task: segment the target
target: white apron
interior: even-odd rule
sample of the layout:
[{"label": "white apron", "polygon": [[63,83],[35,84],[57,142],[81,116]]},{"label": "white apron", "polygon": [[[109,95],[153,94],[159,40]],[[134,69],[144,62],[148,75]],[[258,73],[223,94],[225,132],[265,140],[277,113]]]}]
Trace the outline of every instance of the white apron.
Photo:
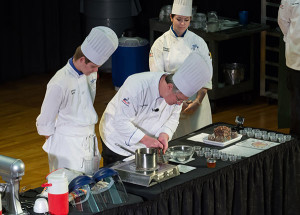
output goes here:
[{"label": "white apron", "polygon": [[[59,168],[67,168],[78,171],[87,173],[87,166],[88,162],[94,163],[91,165],[97,165],[95,162],[100,162],[100,154],[98,148],[98,144],[97,139],[94,132],[94,126],[88,126],[90,127],[82,128],[68,127],[58,128],[54,134],[48,138],[43,147],[44,151],[48,153],[49,164],[49,168],[50,172]],[[80,135],[84,129],[88,135]],[[99,169],[99,163],[98,164]]]}]

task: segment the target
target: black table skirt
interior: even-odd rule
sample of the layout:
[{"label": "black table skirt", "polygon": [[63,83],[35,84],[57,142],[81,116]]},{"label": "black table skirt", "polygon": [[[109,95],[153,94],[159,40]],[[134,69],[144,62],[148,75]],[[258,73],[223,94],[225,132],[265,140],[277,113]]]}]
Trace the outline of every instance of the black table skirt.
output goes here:
[{"label": "black table skirt", "polygon": [[[284,215],[290,214],[300,215],[299,199],[300,146],[300,140],[295,137],[290,141],[271,148],[251,157],[243,159],[235,163],[225,163],[214,170],[207,172],[203,175],[195,170],[185,174],[181,174],[182,183],[178,182],[175,178],[149,188],[133,185],[126,184],[126,188],[128,192],[135,192],[136,195],[140,195],[146,200],[149,193],[149,199],[141,203],[133,204],[107,210],[98,214],[139,214],[143,215],[150,214],[173,214],[171,215],[182,214],[186,215],[193,214],[218,215],[231,214],[242,215],[247,214],[260,215],[275,215],[279,214]],[[220,125],[228,125],[223,123],[216,123],[200,130],[196,133],[207,132],[212,131],[213,127]],[[175,145],[183,142],[187,144],[192,144],[192,142],[186,140],[187,136],[170,142],[170,145]],[[193,165],[191,161],[188,165]]]}]

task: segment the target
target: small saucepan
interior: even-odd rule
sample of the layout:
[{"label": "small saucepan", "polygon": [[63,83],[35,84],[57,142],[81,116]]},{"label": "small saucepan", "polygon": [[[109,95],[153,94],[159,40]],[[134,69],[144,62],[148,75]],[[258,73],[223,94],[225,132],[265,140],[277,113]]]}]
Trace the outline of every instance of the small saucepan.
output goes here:
[{"label": "small saucepan", "polygon": [[136,169],[138,171],[154,171],[158,169],[158,150],[160,149],[154,148],[140,148],[135,150],[135,152],[134,152],[119,144],[116,144],[116,145],[130,153],[134,155],[135,155],[135,159]]}]

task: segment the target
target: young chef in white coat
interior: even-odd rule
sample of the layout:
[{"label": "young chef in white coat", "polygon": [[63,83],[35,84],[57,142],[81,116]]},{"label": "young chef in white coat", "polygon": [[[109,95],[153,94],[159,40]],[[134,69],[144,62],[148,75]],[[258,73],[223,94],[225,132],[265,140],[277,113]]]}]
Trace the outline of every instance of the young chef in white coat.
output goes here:
[{"label": "young chef in white coat", "polygon": [[48,83],[46,94],[41,109],[41,113],[37,118],[36,125],[39,134],[45,136],[47,140],[42,148],[48,153],[49,165],[50,171],[60,168],[67,168],[83,172],[90,171],[89,166],[85,165],[92,159],[97,162],[100,158],[97,141],[94,128],[98,120],[97,114],[93,106],[96,90],[97,73],[98,69],[112,54],[116,49],[118,45],[118,39],[116,35],[110,28],[99,26],[92,29],[90,33],[85,39],[81,46],[78,47],[73,57],[69,59],[66,65],[56,73]]},{"label": "young chef in white coat", "polygon": [[104,166],[124,158],[131,155],[128,151],[124,150],[120,145],[134,152],[136,149],[148,147],[161,148],[166,151],[168,147],[168,142],[172,137],[177,127],[181,109],[182,102],[194,94],[206,83],[211,79],[212,73],[211,67],[204,59],[205,57],[199,53],[194,52],[189,55],[175,74],[167,74],[163,72],[147,72],[135,74],[127,78],[127,79],[117,93],[109,103],[101,119],[99,129],[103,144],[102,156],[104,161]]},{"label": "young chef in white coat", "polygon": [[285,51],[287,71],[287,87],[291,94],[291,117],[290,133],[300,136],[300,114],[299,110],[300,104],[300,51],[300,0],[282,0],[279,8],[278,15],[278,23],[284,35],[285,47]]},{"label": "young chef in white coat", "polygon": [[[204,56],[206,61],[210,68],[212,68],[212,60],[206,42],[200,37],[194,33],[188,30],[190,24],[192,13],[192,0],[174,0],[172,11],[170,15],[171,21],[173,23],[168,31],[166,32],[156,40],[151,48],[149,56],[149,66],[151,71],[158,72],[156,71],[166,72],[174,74],[187,57],[192,52],[199,52]],[[179,125],[173,137],[176,138],[183,136],[201,128],[212,123],[212,118],[211,109],[207,93],[207,90],[212,89],[212,83],[211,80],[202,87],[196,94],[189,98],[189,102],[184,102],[180,119]]]}]

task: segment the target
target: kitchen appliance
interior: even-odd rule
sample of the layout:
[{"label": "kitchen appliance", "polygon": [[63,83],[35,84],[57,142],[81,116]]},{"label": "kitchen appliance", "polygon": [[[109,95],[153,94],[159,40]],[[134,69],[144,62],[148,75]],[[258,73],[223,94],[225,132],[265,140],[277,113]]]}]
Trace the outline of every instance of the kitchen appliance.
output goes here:
[{"label": "kitchen appliance", "polygon": [[166,163],[159,163],[157,164],[158,166],[157,170],[151,171],[140,171],[136,169],[136,167],[135,160],[131,160],[121,163],[120,163],[112,167],[111,168],[117,171],[122,181],[143,186],[149,187],[161,182],[169,179],[179,175],[179,170],[177,166]]},{"label": "kitchen appliance", "polygon": [[22,160],[9,157],[2,155],[0,155],[0,175],[5,182],[6,186],[2,200],[2,204],[6,211],[5,215],[16,214],[27,214],[29,213],[23,211],[19,199],[19,183],[22,178],[24,174],[25,168],[25,166]]}]

